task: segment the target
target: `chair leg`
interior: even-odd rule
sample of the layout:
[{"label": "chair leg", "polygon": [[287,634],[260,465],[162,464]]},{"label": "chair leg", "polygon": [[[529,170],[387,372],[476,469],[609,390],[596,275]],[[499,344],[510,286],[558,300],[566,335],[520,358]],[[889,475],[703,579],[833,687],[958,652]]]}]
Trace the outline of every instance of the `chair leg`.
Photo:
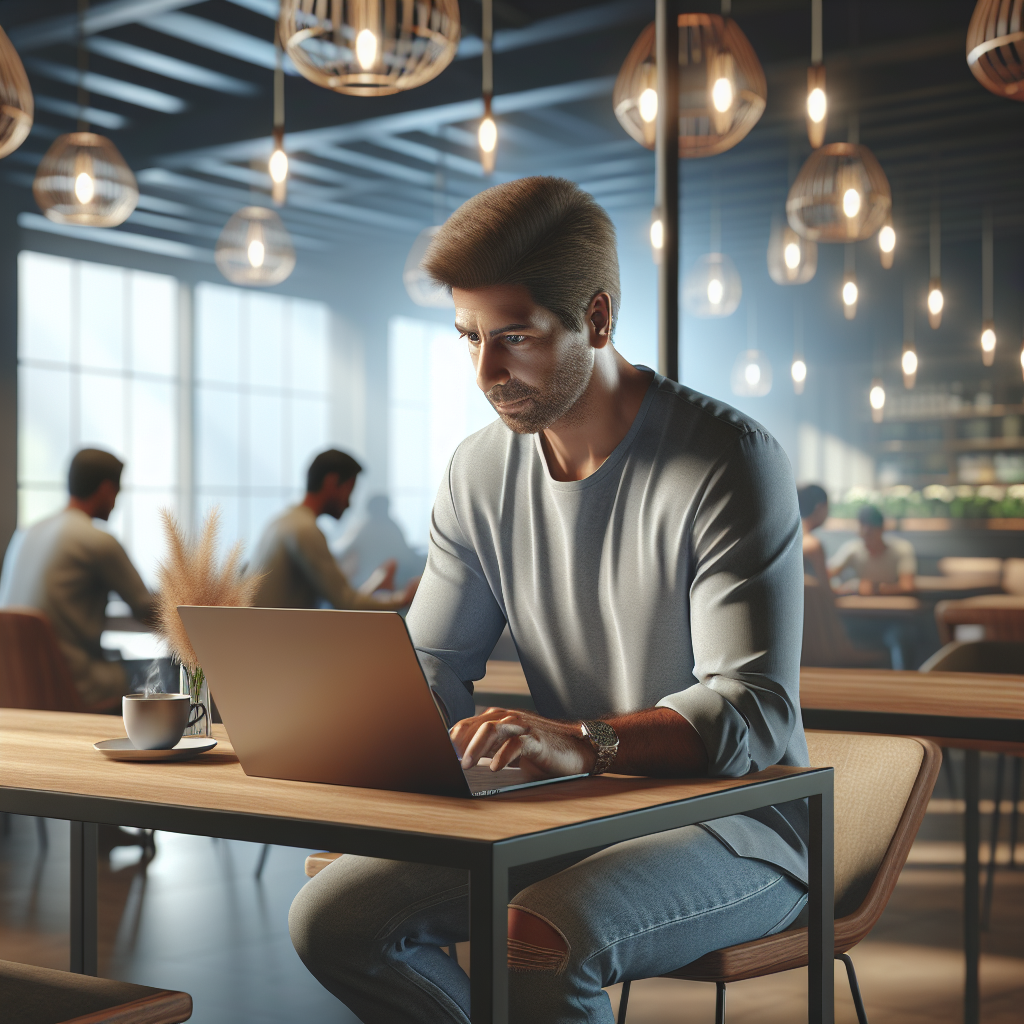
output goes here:
[{"label": "chair leg", "polygon": [[618,1010],[616,1024],[626,1024],[626,1018],[631,982],[626,980],[622,985]]},{"label": "chair leg", "polygon": [[958,788],[956,770],[948,749],[943,749],[943,756],[942,767],[946,775],[951,799],[958,799]]},{"label": "chair leg", "polygon": [[259,857],[255,871],[255,879],[260,880],[270,848],[270,844],[264,844]]},{"label": "chair leg", "polygon": [[994,877],[996,866],[996,852],[999,834],[1005,760],[1005,755],[1001,752],[997,757],[995,794],[994,799],[994,805],[990,829],[990,847],[986,874],[981,926],[981,930],[987,930],[989,926],[994,889]]},{"label": "chair leg", "polygon": [[48,850],[48,833],[45,819],[37,816],[36,821],[39,843],[42,851],[45,852]]},{"label": "chair leg", "polygon": [[836,954],[836,958],[844,963],[859,1024],[868,1024],[867,1017],[852,959],[848,954]]},{"label": "chair leg", "polygon": [[722,982],[716,982],[716,1009],[715,1024],[725,1024],[726,1020],[726,985]]},{"label": "chair leg", "polygon": [[1012,805],[1010,823],[1010,869],[1017,868],[1016,852],[1019,818],[1019,805],[1021,794],[1021,784],[1022,768],[1024,768],[1024,758],[1014,757],[1012,773]]}]

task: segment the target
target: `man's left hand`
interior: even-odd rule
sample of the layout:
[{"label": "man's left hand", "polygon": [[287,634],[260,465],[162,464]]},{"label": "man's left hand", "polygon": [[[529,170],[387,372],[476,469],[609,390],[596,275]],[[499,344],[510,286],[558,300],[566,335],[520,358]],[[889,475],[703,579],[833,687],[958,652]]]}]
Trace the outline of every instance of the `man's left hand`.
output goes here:
[{"label": "man's left hand", "polygon": [[491,771],[497,771],[513,763],[532,779],[590,773],[596,761],[596,753],[591,743],[584,737],[579,723],[555,721],[524,711],[489,708],[481,714],[458,722],[449,732],[464,769],[473,768],[482,758],[489,757]]}]

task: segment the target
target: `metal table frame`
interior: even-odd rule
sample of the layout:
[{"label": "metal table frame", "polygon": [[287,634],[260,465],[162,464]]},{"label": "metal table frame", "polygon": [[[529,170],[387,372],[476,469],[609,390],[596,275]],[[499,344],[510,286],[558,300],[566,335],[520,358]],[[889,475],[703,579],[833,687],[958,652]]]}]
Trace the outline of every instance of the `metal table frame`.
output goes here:
[{"label": "metal table frame", "polygon": [[[958,740],[983,743],[1024,743],[1024,719],[968,718],[938,715],[856,711],[836,709],[802,708],[804,729],[925,736],[955,747]],[[980,832],[980,753],[978,749],[965,748],[965,806],[964,951],[965,959],[964,1024],[979,1024],[980,1016],[979,964],[980,960],[980,902],[979,891],[980,873],[979,854]]]},{"label": "metal table frame", "polygon": [[387,829],[37,790],[0,787],[0,810],[71,821],[71,970],[92,975],[97,972],[97,823],[122,825],[296,847],[328,849],[360,855],[466,868],[470,871],[471,1013],[474,1024],[506,1024],[508,1017],[507,933],[508,872],[512,867],[807,797],[810,811],[808,1021],[812,1024],[834,1024],[834,980],[833,769],[819,768],[623,813],[493,842]]}]

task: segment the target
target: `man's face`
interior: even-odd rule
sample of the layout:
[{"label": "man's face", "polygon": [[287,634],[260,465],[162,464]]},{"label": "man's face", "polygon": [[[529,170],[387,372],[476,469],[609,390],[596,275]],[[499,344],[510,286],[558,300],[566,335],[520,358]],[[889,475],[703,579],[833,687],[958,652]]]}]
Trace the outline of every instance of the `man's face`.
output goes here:
[{"label": "man's face", "polygon": [[356,477],[343,482],[339,482],[338,473],[328,473],[325,478],[320,493],[326,498],[323,513],[338,519],[348,509],[352,492],[356,482]]},{"label": "man's face", "polygon": [[881,545],[883,531],[882,527],[873,526],[866,524],[860,524],[859,529],[860,536],[869,547],[877,547]]},{"label": "man's face", "polygon": [[108,520],[114,508],[119,491],[119,484],[109,480],[104,480],[94,493],[95,509],[94,518],[98,518],[104,521]]},{"label": "man's face", "polygon": [[477,377],[477,383],[507,427],[518,433],[537,433],[570,416],[590,382],[596,352],[591,342],[591,320],[586,320],[583,332],[569,331],[552,311],[535,303],[524,286],[504,285],[469,290],[453,288],[457,330],[467,342]]}]

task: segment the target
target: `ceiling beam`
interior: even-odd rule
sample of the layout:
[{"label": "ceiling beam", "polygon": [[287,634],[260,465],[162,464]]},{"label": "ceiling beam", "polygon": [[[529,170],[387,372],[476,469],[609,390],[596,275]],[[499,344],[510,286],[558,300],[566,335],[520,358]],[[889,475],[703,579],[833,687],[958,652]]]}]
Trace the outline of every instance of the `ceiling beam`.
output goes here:
[{"label": "ceiling beam", "polygon": [[187,108],[187,104],[181,98],[146,87],[89,71],[83,72],[74,67],[32,57],[25,59],[25,65],[36,74],[73,86],[82,85],[89,93],[101,95],[144,108],[168,114],[179,114]]}]

